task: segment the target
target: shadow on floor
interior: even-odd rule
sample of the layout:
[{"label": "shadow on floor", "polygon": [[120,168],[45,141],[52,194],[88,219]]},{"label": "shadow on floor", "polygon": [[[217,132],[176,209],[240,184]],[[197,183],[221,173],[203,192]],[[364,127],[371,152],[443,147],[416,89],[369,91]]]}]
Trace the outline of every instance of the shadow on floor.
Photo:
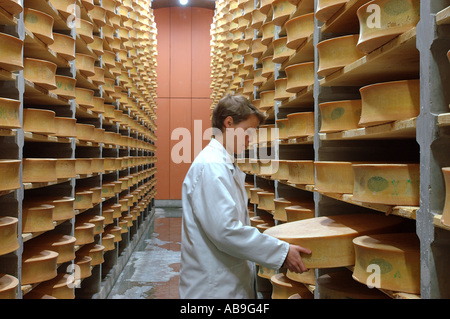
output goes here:
[{"label": "shadow on floor", "polygon": [[110,293],[107,299],[179,299],[178,287],[180,260],[181,234],[181,223],[182,209],[178,207],[163,207],[155,209],[155,213],[154,220],[151,224],[148,231],[143,237],[133,253]]}]

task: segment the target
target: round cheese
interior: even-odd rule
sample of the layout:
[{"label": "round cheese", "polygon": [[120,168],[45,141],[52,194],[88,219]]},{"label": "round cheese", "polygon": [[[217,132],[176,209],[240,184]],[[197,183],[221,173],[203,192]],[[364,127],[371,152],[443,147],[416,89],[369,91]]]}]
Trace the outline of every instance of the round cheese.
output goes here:
[{"label": "round cheese", "polygon": [[79,18],[81,19],[77,19],[76,28],[77,34],[88,44],[92,43],[94,41],[93,36],[93,24],[87,20],[83,19]]},{"label": "round cheese", "polygon": [[11,72],[19,71],[23,69],[23,62],[22,57],[23,45],[24,45],[23,41],[18,38],[4,33],[0,33],[0,40],[2,44],[0,51],[0,67]]},{"label": "round cheese", "polygon": [[61,97],[68,99],[73,99],[76,97],[75,90],[76,82],[76,78],[69,77],[67,76],[55,75],[56,88],[50,91],[55,94],[56,94]]},{"label": "round cheese", "polygon": [[20,128],[21,126],[19,117],[20,101],[12,99],[4,98],[0,97],[0,128],[5,128],[9,129]]},{"label": "round cheese", "polygon": [[297,184],[314,184],[315,179],[314,166],[314,161],[302,160],[288,160],[289,168],[289,178],[288,183]]},{"label": "round cheese", "polygon": [[72,236],[62,234],[54,233],[50,233],[46,233],[41,235],[26,243],[26,248],[30,247],[36,249],[44,249],[54,251],[58,253],[57,263],[61,264],[62,263],[69,262],[75,258],[75,244],[76,238]]},{"label": "round cheese", "polygon": [[442,168],[443,175],[444,177],[445,189],[446,191],[444,207],[442,215],[441,222],[445,225],[450,226],[450,168],[448,167],[444,167],[446,168]]},{"label": "round cheese", "polygon": [[311,255],[303,254],[302,257],[305,267],[310,268],[327,268],[349,266],[355,264],[355,258],[352,240],[357,237],[363,235],[376,233],[391,232],[403,222],[402,218],[395,216],[385,216],[381,214],[348,214],[332,216],[312,218],[283,224],[272,227],[263,233],[284,241],[304,247],[312,251]]},{"label": "round cheese", "polygon": [[297,205],[289,206],[285,207],[286,217],[286,221],[289,222],[312,218],[315,216],[315,210],[314,203],[308,204],[310,203],[302,203],[301,205]]},{"label": "round cheese", "polygon": [[108,251],[114,250],[115,249],[114,242],[115,236],[111,234],[103,234],[102,237],[102,244],[105,248],[104,249],[105,252]]},{"label": "round cheese", "polygon": [[287,37],[280,37],[279,39],[273,40],[273,49],[274,47],[273,59],[272,59],[274,63],[278,63],[281,64],[287,60],[291,55],[295,53],[295,50],[291,49],[286,46],[287,41]]},{"label": "round cheese", "polygon": [[74,276],[75,280],[83,279],[91,276],[92,275],[91,268],[91,263],[92,259],[88,256],[77,256],[77,257],[74,262],[77,267],[75,268],[78,269],[74,272]]},{"label": "round cheese", "polygon": [[259,192],[257,193],[258,197],[258,209],[268,210],[271,211],[275,209],[274,201],[275,195],[273,192],[269,192],[265,191],[263,192]]},{"label": "round cheese", "polygon": [[292,280],[300,283],[312,285],[315,285],[315,270],[313,269],[309,269],[308,271],[301,273],[296,273],[288,270],[286,274],[287,277]]},{"label": "round cheese", "polygon": [[19,281],[16,277],[6,274],[0,274],[0,299],[17,299]]},{"label": "round cheese", "polygon": [[21,284],[24,285],[37,283],[49,280],[57,276],[57,263],[58,253],[49,250],[45,250],[25,249],[22,255],[22,269]]},{"label": "round cheese", "polygon": [[32,158],[23,158],[23,182],[27,183],[38,182],[57,182],[56,165],[57,159]]},{"label": "round cheese", "polygon": [[291,19],[286,22],[285,25],[288,40],[286,44],[287,47],[295,50],[309,37],[313,34],[314,28],[314,13],[310,13],[308,14],[302,15]]},{"label": "round cheese", "polygon": [[360,91],[362,103],[361,112],[361,117],[359,123],[360,126],[368,126],[417,117],[420,112],[420,80],[407,80],[403,81],[397,81],[373,84],[361,88]]},{"label": "round cheese", "polygon": [[272,3],[273,14],[272,21],[276,26],[282,26],[289,17],[296,9],[296,5],[295,5],[290,2],[293,0],[274,0]]},{"label": "round cheese", "polygon": [[[373,0],[360,7],[357,12],[360,28],[360,33],[359,40],[357,47],[361,52],[368,53],[378,48],[403,33],[415,27],[420,19],[420,0],[404,0],[400,1],[384,0]],[[374,19],[374,14],[380,16]],[[378,9],[373,9],[374,7]]]},{"label": "round cheese", "polygon": [[347,0],[318,0],[317,9],[315,15],[318,20],[321,21],[325,22],[330,18],[343,6],[349,1]]},{"label": "round cheese", "polygon": [[103,255],[105,247],[101,245],[93,243],[84,246],[79,250],[77,251],[77,255],[82,256],[87,256],[91,258],[91,266],[95,266],[100,264],[104,262],[104,258]]},{"label": "round cheese", "polygon": [[74,60],[75,58],[75,39],[71,36],[59,33],[53,33],[54,42],[48,47],[51,49],[60,56],[64,58],[65,60],[70,61]]},{"label": "round cheese", "polygon": [[420,243],[416,233],[396,233],[394,234],[384,234],[361,236],[353,240],[355,249],[355,266],[353,274],[353,278],[361,283],[379,288],[400,292],[416,294],[420,294]]},{"label": "round cheese", "polygon": [[25,79],[28,80],[41,87],[48,90],[52,90],[57,88],[56,83],[55,77],[57,66],[56,64],[48,61],[38,59],[28,58],[24,58],[23,61],[24,69],[23,74]]},{"label": "round cheese", "polygon": [[358,123],[359,123],[361,115],[362,105],[362,100],[345,100],[343,101],[338,101],[321,103],[319,104],[321,124],[319,133],[327,133],[348,130],[356,129],[360,127]]},{"label": "round cheese", "polygon": [[16,250],[19,248],[18,233],[18,219],[14,217],[4,216],[0,218],[0,242],[2,243],[0,246],[0,256],[7,254]]},{"label": "round cheese", "polygon": [[358,41],[359,35],[349,35],[329,39],[322,41],[317,44],[317,48],[319,56],[319,66],[317,72],[320,77],[325,77],[350,64],[358,60],[364,56],[365,54],[355,48]]},{"label": "round cheese", "polygon": [[64,273],[59,273],[56,277],[50,280],[40,283],[38,286],[34,287],[32,291],[38,293],[49,295],[54,297],[57,299],[75,299],[75,292],[74,279],[71,275]]},{"label": "round cheese", "polygon": [[288,136],[289,138],[293,138],[309,136],[314,135],[315,130],[314,117],[314,112],[300,112],[296,113],[291,113],[287,115],[289,121]]},{"label": "round cheese", "polygon": [[275,99],[274,101],[275,94],[275,90],[271,90],[267,91],[264,91],[260,93],[260,99],[261,101],[259,107],[260,110],[267,110],[273,108],[275,104]]},{"label": "round cheese", "polygon": [[272,201],[274,201],[274,219],[286,222],[288,221],[286,209],[284,208],[289,207],[303,207],[300,205],[304,205],[304,209],[308,209],[310,212],[312,209],[313,216],[311,217],[314,217],[314,202],[310,201],[305,201],[300,199],[290,198],[276,198]]},{"label": "round cheese", "polygon": [[20,178],[20,170],[21,160],[0,160],[0,176],[3,176],[0,180],[0,191],[3,191],[17,189],[21,187]]},{"label": "round cheese", "polygon": [[354,186],[354,175],[352,166],[352,162],[346,162],[316,161],[315,164],[316,176],[315,189],[319,192],[327,193],[331,193],[352,194]]},{"label": "round cheese", "polygon": [[420,202],[420,164],[353,164],[354,178],[354,182],[353,199],[357,201],[390,205],[400,205],[419,206]]},{"label": "round cheese", "polygon": [[295,93],[299,92],[309,86],[314,85],[315,75],[314,62],[307,62],[291,65],[285,68],[285,72],[288,80],[286,91],[291,93]]},{"label": "round cheese", "polygon": [[304,284],[291,280],[283,273],[278,274],[274,275],[270,278],[273,289],[272,292],[272,299],[288,299],[291,295],[295,294],[299,294],[301,297],[301,299],[313,299],[314,297],[312,293],[308,290]]},{"label": "round cheese", "polygon": [[55,112],[50,110],[39,109],[27,108],[23,108],[23,127],[24,131],[28,132],[44,134],[52,134],[56,133],[55,123],[54,118],[55,120]]},{"label": "round cheese", "polygon": [[24,23],[26,28],[32,32],[38,38],[44,43],[48,45],[54,43],[53,34],[53,27],[54,21],[53,17],[43,12],[33,9],[25,7],[24,10]]}]

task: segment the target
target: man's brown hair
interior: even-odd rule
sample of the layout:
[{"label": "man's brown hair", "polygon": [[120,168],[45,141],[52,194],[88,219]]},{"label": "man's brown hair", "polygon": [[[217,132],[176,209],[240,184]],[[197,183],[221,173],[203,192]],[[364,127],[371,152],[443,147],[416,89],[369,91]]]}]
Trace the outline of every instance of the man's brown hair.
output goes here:
[{"label": "man's brown hair", "polygon": [[234,95],[228,94],[220,100],[215,107],[212,114],[212,127],[220,129],[223,133],[225,127],[224,126],[224,120],[230,115],[233,119],[234,124],[237,124],[248,119],[251,114],[256,115],[260,123],[264,122],[266,118],[266,115],[257,109],[246,97],[239,95]]}]

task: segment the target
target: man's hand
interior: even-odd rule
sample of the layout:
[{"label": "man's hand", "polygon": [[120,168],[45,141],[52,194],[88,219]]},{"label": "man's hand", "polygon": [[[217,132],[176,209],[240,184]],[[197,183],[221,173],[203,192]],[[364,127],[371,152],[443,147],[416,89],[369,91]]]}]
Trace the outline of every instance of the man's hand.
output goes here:
[{"label": "man's hand", "polygon": [[300,253],[311,254],[312,252],[308,249],[304,248],[300,246],[290,244],[289,250],[284,263],[284,267],[285,267],[289,270],[295,273],[302,273],[308,271],[308,269],[304,266]]}]

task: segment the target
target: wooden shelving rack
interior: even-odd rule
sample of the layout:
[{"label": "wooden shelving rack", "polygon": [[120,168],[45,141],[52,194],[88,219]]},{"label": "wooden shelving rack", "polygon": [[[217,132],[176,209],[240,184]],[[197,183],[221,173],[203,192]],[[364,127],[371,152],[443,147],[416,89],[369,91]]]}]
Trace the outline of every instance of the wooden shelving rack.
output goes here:
[{"label": "wooden shelving rack", "polygon": [[[126,199],[119,216],[101,224],[101,229],[89,244],[75,245],[76,259],[57,265],[57,272],[61,274],[74,275],[77,281],[73,289],[73,298],[88,299],[101,299],[106,298],[137,244],[150,225],[154,215],[154,199],[156,192],[155,166],[156,114],[156,26],[150,0],[105,1],[101,0],[74,0],[75,17],[55,8],[60,4],[55,0],[26,0],[17,2],[24,8],[33,8],[49,15],[54,18],[53,31],[74,38],[74,53],[90,54],[95,60],[95,67],[103,69],[105,78],[114,83],[113,93],[100,82],[96,82],[82,74],[77,68],[74,60],[68,60],[54,51],[25,27],[23,11],[15,15],[8,13],[9,0],[0,3],[0,31],[18,38],[24,41],[23,56],[54,62],[57,66],[56,74],[76,79],[76,87],[92,90],[95,96],[114,109],[114,114],[108,116],[104,110],[79,105],[75,98],[69,99],[59,96],[24,78],[23,71],[11,72],[0,68],[0,96],[21,101],[20,118],[23,124],[23,110],[30,107],[54,111],[56,116],[76,119],[77,123],[90,124],[107,132],[115,133],[118,138],[108,142],[104,139],[86,140],[75,137],[62,137],[31,132],[27,132],[22,129],[0,129],[0,147],[3,159],[48,158],[65,159],[96,159],[103,164],[108,160],[114,159],[115,167],[50,182],[23,183],[21,174],[21,185],[19,189],[0,192],[0,215],[18,218],[19,249],[0,256],[0,274],[6,274],[19,279],[14,295],[18,299],[53,297],[39,290],[40,282],[25,285],[21,283],[23,254],[34,240],[45,234],[54,233],[75,236],[78,221],[90,216],[103,216],[103,211],[113,204],[120,204]],[[123,185],[112,194],[102,196],[100,201],[85,209],[77,209],[74,204],[74,217],[66,220],[54,222],[54,229],[50,231],[27,233],[21,232],[23,204],[29,196],[51,195],[78,199],[77,188],[104,188],[106,184],[119,182]],[[110,228],[120,227],[120,236],[114,240],[114,248],[101,250],[103,262],[90,266],[90,274],[77,278],[76,270],[83,246],[102,247],[102,240]],[[93,49],[77,31],[78,18],[93,23],[93,36],[101,40],[101,49],[114,53],[115,67],[104,63],[103,54]],[[114,48],[104,35],[104,26],[113,28]],[[104,20],[93,19],[93,8],[104,8]]]},{"label": "wooden shelving rack", "polygon": [[[315,201],[315,217],[357,212],[376,212],[400,216],[415,230],[420,240],[421,284],[420,294],[411,294],[382,290],[388,297],[402,299],[414,299],[449,298],[450,292],[447,283],[450,279],[447,269],[450,264],[449,244],[450,228],[441,222],[441,216],[444,205],[445,185],[441,168],[450,166],[448,151],[450,144],[450,97],[447,89],[450,73],[450,64],[446,55],[450,48],[450,0],[421,1],[420,18],[418,25],[356,61],[322,78],[315,74],[314,84],[282,101],[275,101],[272,107],[265,110],[269,117],[266,123],[277,125],[276,121],[296,112],[315,112],[315,134],[307,137],[291,139],[279,139],[269,143],[253,144],[242,154],[244,158],[256,159],[334,161],[403,161],[420,163],[420,206],[395,206],[366,203],[354,200],[352,194],[322,193],[316,190],[314,185],[296,185],[283,180],[272,179],[247,170],[247,183],[256,188],[274,190],[275,198],[297,196]],[[212,109],[225,94],[241,94],[246,96],[258,107],[261,92],[274,89],[274,81],[286,77],[285,68],[293,64],[314,61],[317,70],[319,62],[317,44],[324,40],[340,36],[359,33],[359,24],[356,12],[367,0],[348,0],[325,24],[314,18],[314,32],[284,62],[275,64],[274,74],[251,91],[243,87],[244,81],[255,78],[262,67],[262,58],[274,54],[270,42],[265,52],[254,58],[251,67],[247,55],[252,52],[252,40],[262,37],[262,26],[273,19],[272,2],[263,0],[237,1],[217,1],[214,21],[211,31],[211,67]],[[357,129],[331,133],[319,133],[321,121],[319,103],[360,98],[359,89],[364,86],[376,83],[420,78],[420,116]],[[318,0],[295,1],[297,7],[284,22],[276,26],[274,40],[286,36],[285,22],[297,16],[317,10]],[[241,59],[233,58],[238,44],[243,40],[248,41],[248,49],[239,51]],[[256,215],[263,216],[274,212],[262,210],[255,204],[250,204],[250,209]],[[248,29],[239,27],[246,22],[239,19],[248,19],[247,28],[254,28],[253,38],[249,38]],[[315,269],[316,278],[333,270],[329,269]],[[245,63],[247,74],[238,74],[241,63]],[[319,290],[307,285],[316,298],[320,298]]]}]

